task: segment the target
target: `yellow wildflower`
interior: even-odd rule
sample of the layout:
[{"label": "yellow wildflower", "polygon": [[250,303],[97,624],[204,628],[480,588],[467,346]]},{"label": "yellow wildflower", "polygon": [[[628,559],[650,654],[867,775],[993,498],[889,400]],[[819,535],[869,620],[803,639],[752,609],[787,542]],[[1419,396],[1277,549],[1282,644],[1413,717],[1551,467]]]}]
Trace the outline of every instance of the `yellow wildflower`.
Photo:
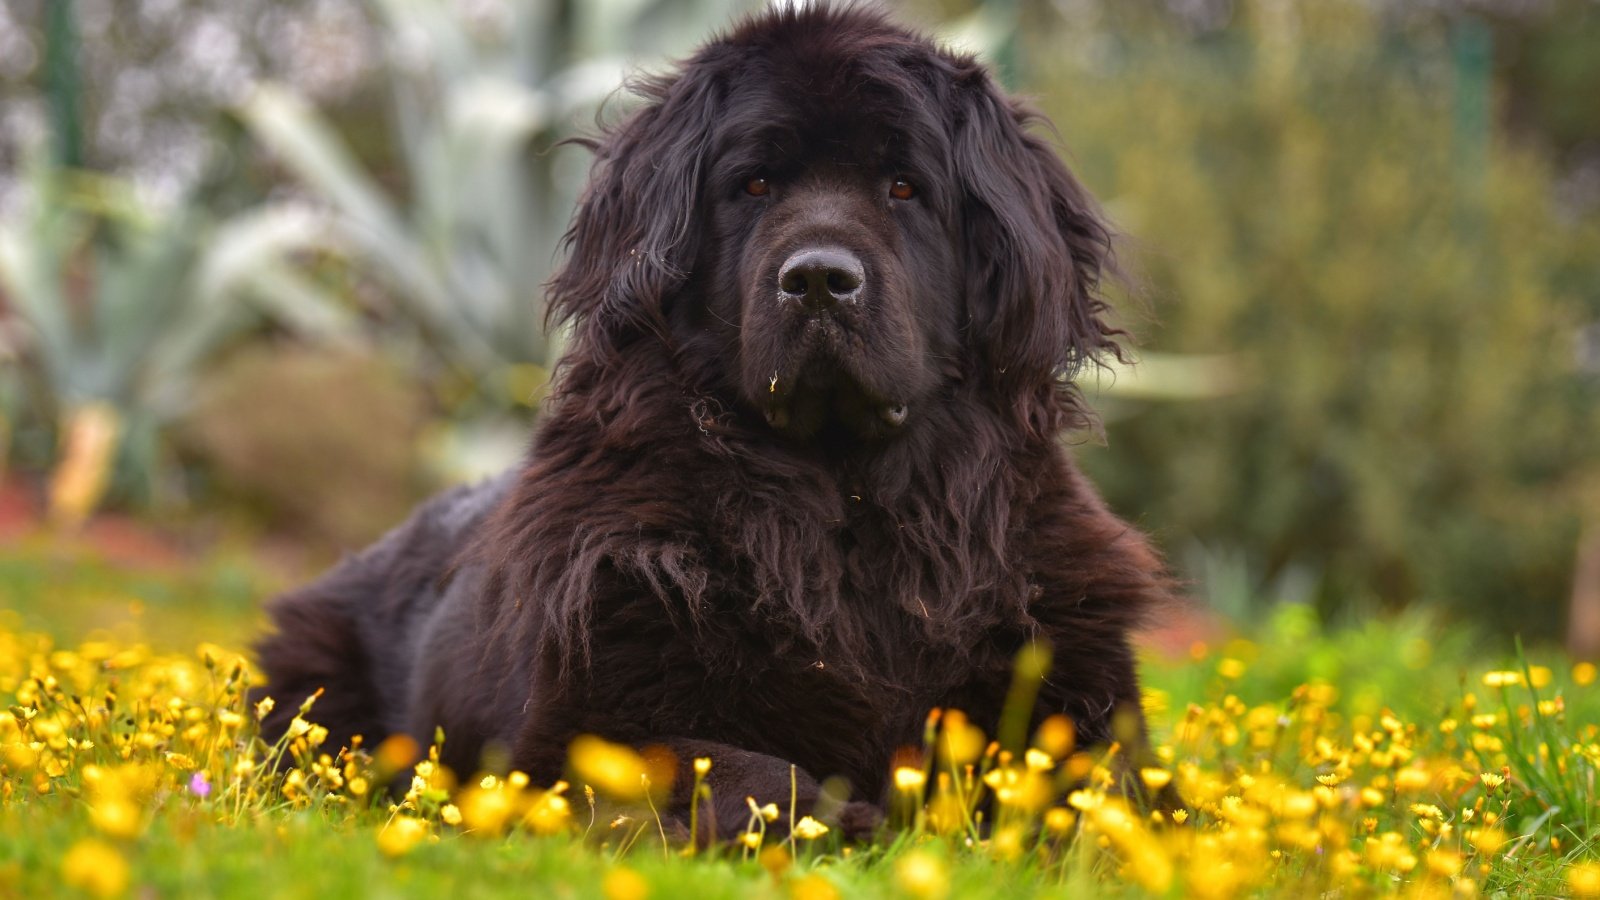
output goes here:
[{"label": "yellow wildflower", "polygon": [[1482,683],[1488,687],[1497,687],[1501,688],[1515,686],[1523,684],[1523,676],[1520,672],[1508,670],[1486,672],[1482,678]]},{"label": "yellow wildflower", "polygon": [[950,889],[947,868],[943,860],[925,851],[914,850],[902,857],[895,865],[895,882],[902,892],[919,900],[938,900],[948,895]]},{"label": "yellow wildflower", "polygon": [[398,857],[406,854],[427,835],[427,825],[420,820],[407,816],[396,816],[378,832],[377,841],[380,850],[387,856]]},{"label": "yellow wildflower", "polygon": [[1600,863],[1592,862],[1586,862],[1573,865],[1568,868],[1566,875],[1567,885],[1574,897],[1587,899],[1594,898],[1600,898]]},{"label": "yellow wildflower", "polygon": [[814,840],[828,833],[829,828],[811,816],[804,816],[793,826],[793,834],[797,837],[804,840]]},{"label": "yellow wildflower", "polygon": [[117,848],[95,839],[82,839],[75,843],[63,857],[61,868],[62,879],[67,884],[81,889],[97,897],[111,897],[120,895],[126,890],[129,879],[129,865]]},{"label": "yellow wildflower", "polygon": [[647,774],[644,758],[631,747],[613,743],[592,735],[581,735],[572,742],[569,752],[569,758],[574,771],[578,778],[605,794],[616,799],[628,801],[643,799],[646,790],[643,778]]},{"label": "yellow wildflower", "polygon": [[1160,790],[1169,784],[1172,778],[1172,773],[1165,769],[1152,767],[1140,768],[1140,776],[1145,785],[1152,790]]},{"label": "yellow wildflower", "polygon": [[617,866],[610,869],[604,877],[602,883],[602,891],[607,900],[644,900],[650,895],[650,885],[642,875],[633,869],[621,866]]},{"label": "yellow wildflower", "polygon": [[801,878],[797,879],[790,884],[789,892],[791,900],[840,900],[841,895],[837,887],[820,873],[813,872]]},{"label": "yellow wildflower", "polygon": [[908,766],[900,766],[894,770],[893,779],[897,789],[909,793],[920,791],[926,783],[927,775],[922,769]]}]

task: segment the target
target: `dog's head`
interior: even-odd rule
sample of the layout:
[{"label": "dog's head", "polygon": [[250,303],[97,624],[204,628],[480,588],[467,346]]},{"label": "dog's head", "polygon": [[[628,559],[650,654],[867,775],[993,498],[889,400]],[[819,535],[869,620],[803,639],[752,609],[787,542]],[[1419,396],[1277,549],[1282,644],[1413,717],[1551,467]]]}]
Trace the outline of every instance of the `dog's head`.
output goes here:
[{"label": "dog's head", "polygon": [[1009,99],[972,58],[951,54],[873,13],[824,7],[766,13],[706,46],[676,72],[638,85],[647,104],[598,141],[596,167],[569,234],[571,258],[550,285],[553,316],[577,321],[577,346],[612,351],[651,333],[669,339],[702,381],[790,436],[842,435],[851,440],[893,437],[964,385],[974,385],[1034,430],[1055,430],[1072,403],[1066,384],[1079,365],[1117,347],[1096,290],[1110,250],[1110,234],[1091,198],[1044,141],[1025,130],[1034,116]]}]

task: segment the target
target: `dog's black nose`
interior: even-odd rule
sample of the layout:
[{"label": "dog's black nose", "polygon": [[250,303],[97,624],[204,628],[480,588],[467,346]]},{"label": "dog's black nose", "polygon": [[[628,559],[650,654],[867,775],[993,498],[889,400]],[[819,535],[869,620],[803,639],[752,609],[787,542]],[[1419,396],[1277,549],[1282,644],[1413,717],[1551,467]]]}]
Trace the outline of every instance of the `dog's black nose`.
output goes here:
[{"label": "dog's black nose", "polygon": [[842,303],[854,302],[864,282],[864,269],[859,259],[853,254],[839,248],[828,247],[802,250],[790,257],[782,266],[779,273],[779,290],[786,300],[796,301],[812,312],[819,312],[831,309]]}]

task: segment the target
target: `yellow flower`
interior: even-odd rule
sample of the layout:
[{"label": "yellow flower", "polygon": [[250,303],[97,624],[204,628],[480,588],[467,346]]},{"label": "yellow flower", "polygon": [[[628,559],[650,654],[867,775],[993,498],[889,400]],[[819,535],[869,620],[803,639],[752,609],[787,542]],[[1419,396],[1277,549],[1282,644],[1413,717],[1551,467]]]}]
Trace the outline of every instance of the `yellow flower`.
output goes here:
[{"label": "yellow flower", "polygon": [[789,889],[791,900],[839,900],[841,895],[837,887],[820,873],[812,873],[792,882]]},{"label": "yellow flower", "polygon": [[1075,814],[1070,810],[1063,807],[1053,807],[1046,812],[1044,818],[1045,828],[1057,834],[1064,834],[1072,828],[1076,820]]},{"label": "yellow flower", "polygon": [[1080,789],[1072,792],[1068,797],[1068,804],[1079,811],[1086,811],[1096,808],[1104,801],[1104,795],[1087,789]]},{"label": "yellow flower", "polygon": [[1172,773],[1165,769],[1152,767],[1140,768],[1140,776],[1145,785],[1152,790],[1160,790],[1169,784],[1172,778]]},{"label": "yellow flower", "polygon": [[946,866],[943,860],[925,851],[914,850],[902,857],[895,865],[895,880],[898,887],[907,894],[919,900],[938,900],[949,894],[949,880]]},{"label": "yellow flower", "polygon": [[805,840],[814,840],[828,833],[830,829],[825,825],[810,816],[805,816],[794,825],[793,832],[796,837]]},{"label": "yellow flower", "polygon": [[1588,662],[1580,662],[1573,666],[1571,676],[1574,683],[1579,686],[1588,686],[1595,682],[1597,675],[1600,671],[1595,664]]},{"label": "yellow flower", "polygon": [[478,787],[465,792],[459,797],[460,807],[458,817],[472,832],[485,836],[499,835],[514,813],[512,799],[506,791],[494,788],[488,789]]},{"label": "yellow flower", "polygon": [[73,845],[63,857],[61,868],[62,879],[67,884],[81,889],[98,897],[110,897],[122,894],[126,889],[129,878],[129,865],[117,848],[95,839],[82,839]]},{"label": "yellow flower", "polygon": [[396,734],[385,739],[377,747],[375,753],[375,761],[380,773],[395,773],[412,765],[419,753],[419,747],[416,741],[408,735]]},{"label": "yellow flower", "polygon": [[463,820],[462,814],[459,808],[454,804],[446,804],[440,810],[440,818],[447,824],[454,826],[459,826]]},{"label": "yellow flower", "polygon": [[774,879],[778,879],[791,864],[793,860],[786,848],[782,845],[768,846],[759,855],[757,861]]},{"label": "yellow flower", "polygon": [[1574,897],[1581,898],[1600,898],[1600,863],[1588,862],[1574,865],[1567,870],[1566,877],[1567,884]]},{"label": "yellow flower", "polygon": [[1041,723],[1035,741],[1038,747],[1055,759],[1064,759],[1073,751],[1075,743],[1075,727],[1071,719],[1065,715],[1057,714],[1049,717]]},{"label": "yellow flower", "polygon": [[1498,773],[1484,772],[1479,775],[1480,780],[1491,792],[1505,783],[1505,777]]},{"label": "yellow flower", "polygon": [[1507,837],[1504,831],[1493,827],[1478,829],[1466,831],[1466,836],[1469,842],[1480,852],[1487,855],[1493,855],[1506,841]]},{"label": "yellow flower", "polygon": [[567,787],[566,782],[558,782],[555,786],[545,792],[531,804],[523,819],[525,825],[536,834],[547,835],[556,833],[567,827],[571,814],[569,802],[563,794]]},{"label": "yellow flower", "polygon": [[901,766],[894,769],[893,778],[896,788],[904,792],[913,793],[919,791],[924,787],[927,777],[926,773],[920,768],[908,766]]},{"label": "yellow flower", "polygon": [[378,834],[377,841],[380,850],[387,856],[398,857],[406,854],[427,835],[427,826],[420,820],[406,816],[400,816],[391,820]]},{"label": "yellow flower", "polygon": [[700,777],[704,777],[710,771],[712,764],[710,757],[699,757],[694,760],[693,765],[695,774]]},{"label": "yellow flower", "polygon": [[943,717],[943,727],[941,732],[939,746],[944,756],[956,765],[962,765],[976,761],[985,749],[985,735],[981,728],[971,725],[965,714],[958,710],[948,710]]},{"label": "yellow flower", "polygon": [[90,808],[91,822],[102,832],[112,837],[126,839],[137,837],[142,830],[143,825],[141,811],[135,804],[122,797],[107,797],[96,801]]},{"label": "yellow flower", "polygon": [[619,866],[609,869],[602,882],[602,891],[607,900],[644,900],[650,895],[650,884],[638,871],[625,867]]},{"label": "yellow flower", "polygon": [[1461,856],[1453,851],[1442,849],[1433,849],[1427,855],[1427,867],[1430,873],[1437,877],[1447,879],[1456,877],[1461,870],[1463,863]]},{"label": "yellow flower", "polygon": [[1047,771],[1054,767],[1054,761],[1048,753],[1037,749],[1028,749],[1025,754],[1024,759],[1026,767],[1031,771],[1040,772]]},{"label": "yellow flower", "polygon": [[1416,766],[1411,766],[1399,770],[1395,775],[1395,783],[1397,788],[1403,791],[1417,792],[1426,788],[1431,781],[1431,775],[1427,770]]},{"label": "yellow flower", "polygon": [[592,735],[581,735],[572,742],[569,751],[569,759],[576,777],[602,793],[619,800],[629,801],[642,799],[646,792],[644,777],[647,773],[644,758],[631,747],[613,743]]},{"label": "yellow flower", "polygon": [[185,754],[176,752],[169,752],[165,754],[166,760],[175,768],[185,771],[194,769],[197,765],[193,759]]},{"label": "yellow flower", "polygon": [[1488,687],[1498,687],[1503,688],[1523,684],[1523,675],[1519,672],[1508,670],[1486,672],[1482,678],[1482,683]]},{"label": "yellow flower", "polygon": [[1225,658],[1218,664],[1218,673],[1224,678],[1230,680],[1236,680],[1244,675],[1247,667],[1245,663],[1237,659],[1231,658]]}]

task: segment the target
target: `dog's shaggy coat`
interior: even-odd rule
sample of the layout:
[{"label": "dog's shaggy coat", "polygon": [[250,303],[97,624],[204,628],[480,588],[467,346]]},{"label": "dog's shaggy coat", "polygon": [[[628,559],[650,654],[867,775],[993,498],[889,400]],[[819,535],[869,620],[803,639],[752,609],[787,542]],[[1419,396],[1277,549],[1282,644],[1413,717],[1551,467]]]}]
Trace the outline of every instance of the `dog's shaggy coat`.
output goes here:
[{"label": "dog's shaggy coat", "polygon": [[[919,745],[930,707],[960,708],[993,735],[1019,650],[1034,640],[1049,645],[1054,661],[1036,699],[1034,720],[1065,712],[1085,744],[1143,735],[1130,631],[1169,590],[1162,566],[1141,535],[1108,512],[1062,448],[1061,434],[1086,423],[1070,376],[1117,345],[1097,292],[1111,237],[1091,198],[981,66],[858,8],[770,11],[712,42],[673,73],[638,84],[644,105],[592,143],[598,158],[568,237],[570,257],[550,286],[551,317],[574,328],[549,408],[521,470],[432,501],[379,543],[271,607],[277,630],[259,649],[278,707],[265,724],[269,741],[282,731],[302,697],[324,689],[311,717],[330,728],[330,745],[406,732],[425,744],[438,726],[447,734],[445,762],[464,775],[482,764],[486,748],[543,784],[562,776],[568,743],[579,733],[671,750],[681,767],[709,755],[716,820],[727,829],[744,823],[746,797],[787,803],[794,763],[803,808],[817,799],[820,778],[844,776],[858,799],[838,813],[848,833],[872,826],[897,748]],[[681,772],[672,804],[683,812],[691,776]]]}]

